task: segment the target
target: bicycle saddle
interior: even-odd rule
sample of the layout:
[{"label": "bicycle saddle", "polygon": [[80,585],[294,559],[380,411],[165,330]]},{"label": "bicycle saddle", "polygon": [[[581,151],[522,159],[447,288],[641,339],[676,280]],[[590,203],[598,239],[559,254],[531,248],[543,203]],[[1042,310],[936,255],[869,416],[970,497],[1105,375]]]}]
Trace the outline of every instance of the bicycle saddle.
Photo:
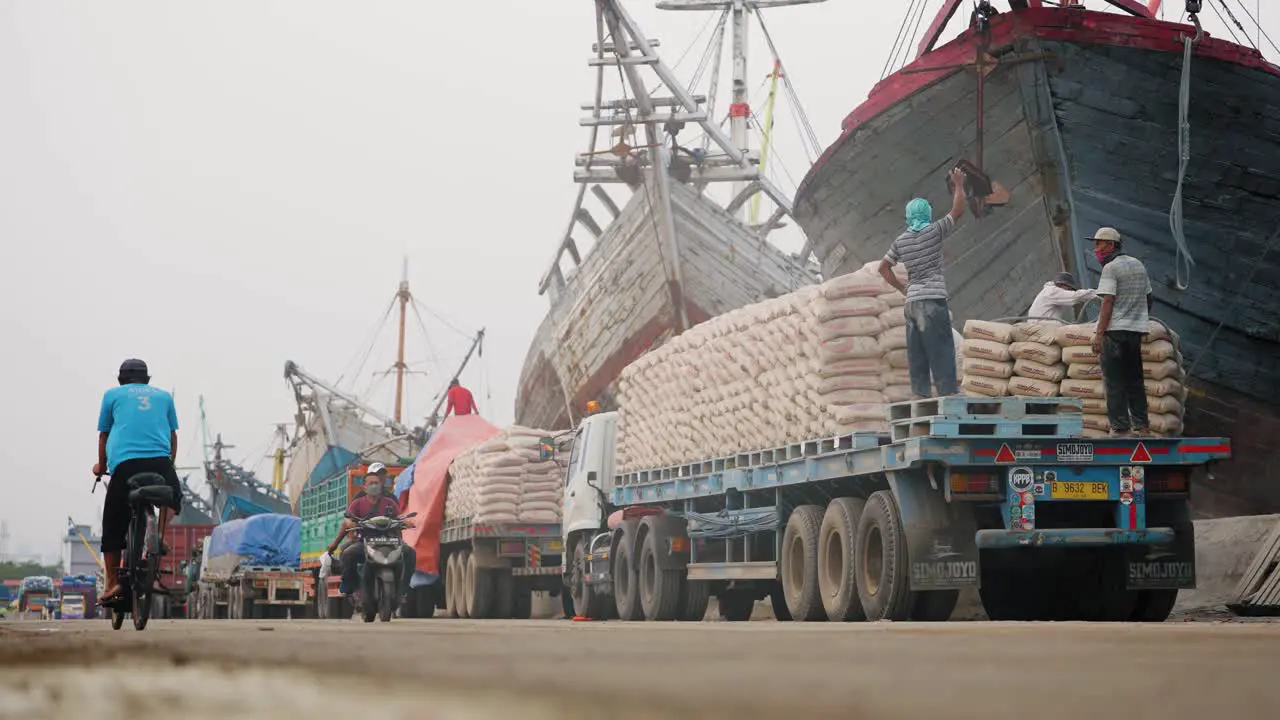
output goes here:
[{"label": "bicycle saddle", "polygon": [[156,506],[172,504],[174,497],[173,489],[168,485],[168,481],[161,475],[154,473],[140,473],[129,478],[129,501],[133,504],[146,504]]}]

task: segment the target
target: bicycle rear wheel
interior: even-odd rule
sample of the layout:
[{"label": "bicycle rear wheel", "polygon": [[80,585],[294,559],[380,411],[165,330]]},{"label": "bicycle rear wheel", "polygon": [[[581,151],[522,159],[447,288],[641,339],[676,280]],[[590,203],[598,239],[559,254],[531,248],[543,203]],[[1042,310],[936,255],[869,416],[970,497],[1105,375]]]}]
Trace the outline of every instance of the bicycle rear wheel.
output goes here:
[{"label": "bicycle rear wheel", "polygon": [[[154,516],[150,508],[136,511],[131,525],[129,537],[129,551],[131,575],[131,591],[133,625],[137,631],[144,630],[150,617],[152,595],[159,557],[158,540],[154,531],[149,533],[149,526],[154,523]],[[147,547],[147,538],[149,534],[153,537],[152,547]]]}]

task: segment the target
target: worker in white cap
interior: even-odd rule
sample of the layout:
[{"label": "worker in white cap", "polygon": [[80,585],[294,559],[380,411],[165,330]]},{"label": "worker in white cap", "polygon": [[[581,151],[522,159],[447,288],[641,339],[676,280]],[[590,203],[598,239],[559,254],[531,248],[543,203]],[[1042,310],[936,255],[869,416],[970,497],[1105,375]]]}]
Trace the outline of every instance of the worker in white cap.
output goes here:
[{"label": "worker in white cap", "polygon": [[1097,295],[1096,291],[1088,288],[1079,289],[1074,276],[1069,272],[1058,272],[1052,281],[1046,282],[1032,304],[1027,315],[1033,319],[1052,319],[1067,323],[1073,322],[1076,317],[1075,307],[1081,303],[1096,299]]}]

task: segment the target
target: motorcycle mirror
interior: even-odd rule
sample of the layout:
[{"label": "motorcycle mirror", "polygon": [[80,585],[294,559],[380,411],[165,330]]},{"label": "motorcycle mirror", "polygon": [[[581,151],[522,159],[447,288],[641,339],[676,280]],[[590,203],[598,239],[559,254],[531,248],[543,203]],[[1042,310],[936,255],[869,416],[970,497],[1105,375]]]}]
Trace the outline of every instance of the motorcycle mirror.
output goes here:
[{"label": "motorcycle mirror", "polygon": [[412,512],[404,516],[403,515],[401,519],[407,519],[415,517],[418,515],[416,512]]}]

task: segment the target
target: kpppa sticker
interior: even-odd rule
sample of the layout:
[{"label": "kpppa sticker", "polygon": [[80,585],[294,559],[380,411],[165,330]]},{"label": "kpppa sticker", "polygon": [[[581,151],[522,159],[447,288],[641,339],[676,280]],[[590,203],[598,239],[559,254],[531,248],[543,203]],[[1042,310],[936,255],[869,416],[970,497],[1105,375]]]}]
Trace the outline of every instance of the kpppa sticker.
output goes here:
[{"label": "kpppa sticker", "polygon": [[1010,470],[1009,483],[1011,488],[1016,492],[1023,493],[1031,489],[1034,483],[1034,476],[1031,468],[1021,467],[1015,467]]}]

